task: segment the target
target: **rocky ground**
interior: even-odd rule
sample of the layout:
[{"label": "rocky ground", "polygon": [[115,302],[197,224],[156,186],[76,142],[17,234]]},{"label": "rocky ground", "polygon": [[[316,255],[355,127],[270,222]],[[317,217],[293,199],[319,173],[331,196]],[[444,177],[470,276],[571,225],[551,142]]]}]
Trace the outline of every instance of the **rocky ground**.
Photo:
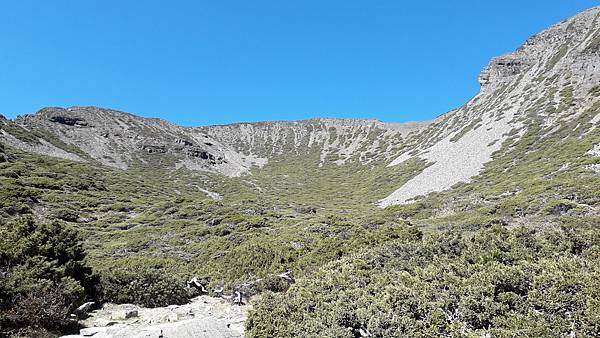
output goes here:
[{"label": "rocky ground", "polygon": [[206,296],[201,296],[193,299],[189,304],[155,308],[145,308],[129,304],[105,304],[102,308],[91,313],[89,318],[80,321],[85,328],[81,329],[79,335],[68,335],[61,338],[81,338],[85,337],[104,338],[131,337],[164,338],[181,338],[185,337],[208,338],[230,338],[243,337],[244,325],[249,305],[235,305],[225,299]]}]

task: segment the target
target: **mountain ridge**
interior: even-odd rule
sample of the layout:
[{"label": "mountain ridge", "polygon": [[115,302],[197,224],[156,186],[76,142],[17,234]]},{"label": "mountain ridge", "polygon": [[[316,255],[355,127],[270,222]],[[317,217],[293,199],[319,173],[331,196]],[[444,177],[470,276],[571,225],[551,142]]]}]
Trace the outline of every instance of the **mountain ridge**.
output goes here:
[{"label": "mountain ridge", "polygon": [[[56,146],[40,137],[38,147],[22,141],[3,131],[0,138],[10,145],[26,150],[79,161],[92,160],[124,170],[137,163],[147,163],[162,155],[161,166],[172,169],[184,168],[235,177],[247,175],[273,161],[285,160],[285,156],[304,156],[317,150],[319,168],[328,163],[342,165],[355,161],[364,165],[385,165],[392,168],[414,158],[430,163],[425,169],[379,202],[380,207],[411,202],[415,197],[445,190],[460,182],[467,182],[479,173],[508,139],[518,139],[534,120],[545,125],[551,125],[575,116],[593,106],[594,100],[589,93],[600,84],[600,73],[594,69],[600,61],[598,50],[600,44],[599,7],[595,7],[559,23],[529,38],[515,51],[493,58],[478,76],[481,91],[462,106],[441,115],[434,120],[400,123],[387,123],[374,119],[313,118],[295,121],[267,121],[196,127],[183,127],[162,119],[141,117],[116,110],[94,107],[44,108],[32,115],[21,115],[13,121],[3,120],[5,125],[11,123],[26,129],[44,129],[70,148]],[[81,151],[69,152],[74,147]]]}]

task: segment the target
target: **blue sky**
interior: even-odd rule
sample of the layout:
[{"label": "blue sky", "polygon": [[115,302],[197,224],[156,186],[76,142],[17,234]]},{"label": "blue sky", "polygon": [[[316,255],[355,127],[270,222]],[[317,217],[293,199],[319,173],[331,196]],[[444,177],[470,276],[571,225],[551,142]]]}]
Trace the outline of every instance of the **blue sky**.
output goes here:
[{"label": "blue sky", "polygon": [[377,118],[384,121],[402,121],[431,119],[467,101],[478,91],[477,74],[491,57],[514,50],[529,36],[584,9],[600,4],[596,1],[576,0],[430,1],[324,0],[268,1],[259,0],[215,1],[14,0],[0,2],[0,113],[12,118],[19,114],[31,113],[45,106],[93,105],[117,109],[144,116],[160,117],[182,125],[202,125],[246,121],[332,117]]}]

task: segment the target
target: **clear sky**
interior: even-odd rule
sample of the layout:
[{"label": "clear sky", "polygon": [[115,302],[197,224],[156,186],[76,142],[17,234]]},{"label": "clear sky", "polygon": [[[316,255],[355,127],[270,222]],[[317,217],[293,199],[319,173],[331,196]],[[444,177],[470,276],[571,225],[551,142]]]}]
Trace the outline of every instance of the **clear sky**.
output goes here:
[{"label": "clear sky", "polygon": [[0,113],[11,118],[18,114],[31,113],[45,106],[93,105],[112,108],[150,117],[160,117],[182,125],[222,124],[231,122],[318,117],[376,118],[387,122],[430,119],[464,103],[478,91],[477,74],[490,58],[517,48],[527,37],[586,8],[599,5],[600,1],[576,0],[453,0],[388,1],[370,0],[305,0],[287,1],[241,0],[188,1],[86,0],[8,0],[0,2]]}]

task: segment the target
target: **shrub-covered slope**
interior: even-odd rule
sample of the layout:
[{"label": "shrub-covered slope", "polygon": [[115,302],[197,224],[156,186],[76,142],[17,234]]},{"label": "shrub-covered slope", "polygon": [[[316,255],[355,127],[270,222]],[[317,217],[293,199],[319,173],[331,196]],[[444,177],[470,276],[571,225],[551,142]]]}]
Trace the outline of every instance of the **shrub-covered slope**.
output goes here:
[{"label": "shrub-covered slope", "polygon": [[247,323],[248,337],[549,337],[573,336],[594,338],[600,331],[600,284],[600,230],[578,225],[540,233],[523,228],[508,230],[496,226],[467,235],[454,232],[397,240],[378,248],[355,254],[325,266],[309,278],[302,279],[284,294],[267,293],[256,306]]}]

